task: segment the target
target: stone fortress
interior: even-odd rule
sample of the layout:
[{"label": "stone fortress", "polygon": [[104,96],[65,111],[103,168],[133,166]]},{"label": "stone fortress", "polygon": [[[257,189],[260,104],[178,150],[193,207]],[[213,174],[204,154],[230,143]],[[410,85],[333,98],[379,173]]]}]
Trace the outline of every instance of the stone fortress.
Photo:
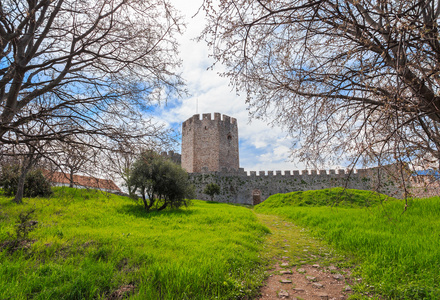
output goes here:
[{"label": "stone fortress", "polygon": [[[397,172],[383,172],[384,168],[377,168],[353,170],[300,170],[253,171],[247,172],[239,166],[238,124],[236,119],[219,113],[214,113],[214,119],[209,112],[201,116],[197,114],[182,123],[182,144],[181,165],[189,174],[190,178],[195,186],[197,199],[209,200],[209,196],[203,193],[205,186],[209,183],[213,182],[219,185],[221,189],[220,195],[215,195],[215,200],[221,202],[245,204],[257,204],[263,201],[273,194],[338,187],[342,187],[366,190],[374,190],[398,198],[403,198],[402,186],[399,181],[392,177]],[[426,189],[431,179],[423,178],[411,179],[414,193],[420,197],[438,194],[438,189]],[[180,156],[172,151],[164,154],[177,162]]]},{"label": "stone fortress", "polygon": [[225,115],[221,116],[220,113],[214,113],[214,120],[211,119],[211,114],[203,114],[201,121],[198,114],[182,123],[182,149],[181,153],[182,167],[189,173],[196,173],[217,172],[225,168],[229,170],[239,170],[239,157],[238,128],[236,119]]}]

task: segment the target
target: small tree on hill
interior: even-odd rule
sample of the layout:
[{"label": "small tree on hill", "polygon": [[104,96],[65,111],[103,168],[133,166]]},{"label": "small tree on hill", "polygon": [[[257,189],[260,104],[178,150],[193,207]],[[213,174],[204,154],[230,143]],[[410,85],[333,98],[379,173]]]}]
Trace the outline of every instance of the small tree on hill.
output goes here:
[{"label": "small tree on hill", "polygon": [[157,209],[162,210],[167,207],[178,208],[182,206],[186,206],[190,203],[188,199],[194,198],[194,187],[189,181],[187,172],[180,166],[165,158],[162,157],[158,160],[159,164],[158,173],[154,175],[154,181],[156,186],[157,194],[159,202],[163,201],[163,205]]},{"label": "small tree on hill", "polygon": [[211,197],[211,201],[215,200],[214,199],[214,196],[220,194],[220,186],[218,184],[214,183],[211,183],[207,184],[203,192],[205,194],[209,195]]},{"label": "small tree on hill", "polygon": [[187,206],[194,193],[194,187],[188,180],[188,174],[178,165],[152,151],[148,151],[141,154],[132,167],[129,178],[129,190],[133,192],[133,196],[138,191],[141,195],[144,207],[148,211],[156,204],[162,204],[157,210],[162,210],[167,207],[178,208],[184,205]]},{"label": "small tree on hill", "polygon": [[128,188],[130,195],[134,197],[137,190],[141,195],[145,208],[147,211],[154,205],[154,186],[152,178],[152,175],[156,166],[155,161],[158,156],[156,153],[148,151],[140,154],[138,159],[134,163],[127,177],[127,182]]}]

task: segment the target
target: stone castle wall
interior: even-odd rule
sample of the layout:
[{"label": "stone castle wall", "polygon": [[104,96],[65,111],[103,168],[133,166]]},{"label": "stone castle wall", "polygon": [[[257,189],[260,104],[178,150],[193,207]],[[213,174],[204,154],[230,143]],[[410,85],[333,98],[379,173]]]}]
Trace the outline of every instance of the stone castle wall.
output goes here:
[{"label": "stone castle wall", "polygon": [[235,170],[239,170],[238,129],[236,119],[219,113],[214,113],[214,119],[211,119],[211,113],[203,114],[201,120],[199,113],[182,123],[182,167],[189,173],[200,173],[205,166],[209,172],[219,171],[225,167]]},{"label": "stone castle wall", "polygon": [[411,181],[411,186],[409,190],[412,196],[419,198],[423,198],[436,196],[440,196],[440,184],[439,179],[434,176],[428,175],[419,175],[414,177]]},{"label": "stone castle wall", "polygon": [[218,184],[221,190],[220,195],[216,195],[214,200],[221,202],[247,204],[257,204],[263,201],[273,194],[298,191],[315,190],[336,187],[343,187],[364,190],[376,190],[387,195],[399,198],[403,198],[402,189],[395,179],[385,174],[381,174],[381,181],[376,180],[377,176],[377,168],[371,169],[363,169],[352,172],[345,170],[314,170],[292,171],[271,171],[267,172],[263,171],[258,172],[252,171],[248,173],[241,169],[233,171],[225,169],[219,172],[209,172],[205,167],[202,172],[189,174],[192,181],[196,188],[196,199],[210,200],[209,196],[202,193],[207,184],[212,182]]},{"label": "stone castle wall", "polygon": [[[250,171],[249,174],[239,167],[238,127],[236,119],[219,113],[214,113],[214,120],[209,112],[201,117],[197,114],[185,121],[182,125],[182,144],[181,165],[188,173],[196,188],[196,198],[204,200],[211,199],[202,192],[208,183],[217,183],[220,187],[222,194],[215,196],[215,201],[232,203],[249,204],[256,204],[263,201],[273,194],[338,187],[350,188],[364,190],[373,190],[399,199],[404,197],[404,186],[410,186],[409,191],[414,197],[425,197],[440,193],[440,186],[436,180],[414,178],[406,174],[405,183],[399,178],[401,174],[395,166],[391,166],[379,168],[362,169],[355,171],[337,170],[269,171]],[[173,153],[166,154],[166,156],[177,161],[177,156]]]},{"label": "stone castle wall", "polygon": [[176,153],[173,151],[169,151],[167,152],[163,152],[162,151],[161,156],[171,160],[173,162],[179,165],[181,165],[181,154],[177,153]]}]

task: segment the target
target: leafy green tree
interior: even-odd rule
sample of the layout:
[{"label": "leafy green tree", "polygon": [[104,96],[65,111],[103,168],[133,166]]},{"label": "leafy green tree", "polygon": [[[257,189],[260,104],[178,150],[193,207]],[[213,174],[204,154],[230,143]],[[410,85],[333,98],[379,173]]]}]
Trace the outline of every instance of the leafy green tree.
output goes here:
[{"label": "leafy green tree", "polygon": [[158,157],[158,155],[152,151],[148,151],[140,154],[138,159],[134,163],[127,177],[127,183],[129,192],[132,197],[135,197],[135,193],[138,192],[140,193],[144,204],[145,209],[148,211],[154,204],[154,192],[155,194],[154,186],[152,178],[152,174],[155,173],[156,164],[155,161]]},{"label": "leafy green tree", "polygon": [[211,183],[207,184],[203,192],[205,194],[209,195],[211,197],[211,201],[213,201],[215,195],[221,194],[220,193],[220,186],[218,184],[214,183]]},{"label": "leafy green tree", "polygon": [[194,186],[189,182],[187,172],[178,165],[152,151],[148,151],[141,154],[134,164],[131,170],[129,182],[130,189],[134,193],[139,192],[143,202],[145,210],[149,211],[155,204],[160,206],[157,210],[162,210],[167,207],[178,208],[184,205],[187,206],[190,198],[194,197]]}]

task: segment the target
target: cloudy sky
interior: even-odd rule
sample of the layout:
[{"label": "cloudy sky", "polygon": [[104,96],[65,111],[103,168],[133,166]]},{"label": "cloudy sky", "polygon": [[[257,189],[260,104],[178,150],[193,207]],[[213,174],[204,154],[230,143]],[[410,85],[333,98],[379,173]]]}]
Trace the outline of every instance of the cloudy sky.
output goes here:
[{"label": "cloudy sky", "polygon": [[183,78],[185,79],[190,96],[182,99],[174,99],[168,102],[167,106],[161,108],[159,112],[160,119],[167,121],[173,128],[180,128],[181,123],[195,114],[210,113],[217,112],[228,115],[237,119],[239,131],[240,159],[240,166],[248,171],[253,170],[287,170],[304,169],[303,165],[289,160],[289,149],[292,142],[280,128],[274,128],[259,120],[249,120],[243,95],[238,97],[229,84],[229,80],[218,75],[221,70],[221,66],[217,66],[212,70],[207,70],[214,61],[208,57],[209,51],[205,43],[198,43],[193,39],[199,35],[204,23],[204,16],[203,12],[196,14],[203,0],[192,0],[188,1],[172,0],[175,6],[185,16],[187,25],[185,34],[179,38],[181,46],[180,51],[180,56],[183,61]]}]

